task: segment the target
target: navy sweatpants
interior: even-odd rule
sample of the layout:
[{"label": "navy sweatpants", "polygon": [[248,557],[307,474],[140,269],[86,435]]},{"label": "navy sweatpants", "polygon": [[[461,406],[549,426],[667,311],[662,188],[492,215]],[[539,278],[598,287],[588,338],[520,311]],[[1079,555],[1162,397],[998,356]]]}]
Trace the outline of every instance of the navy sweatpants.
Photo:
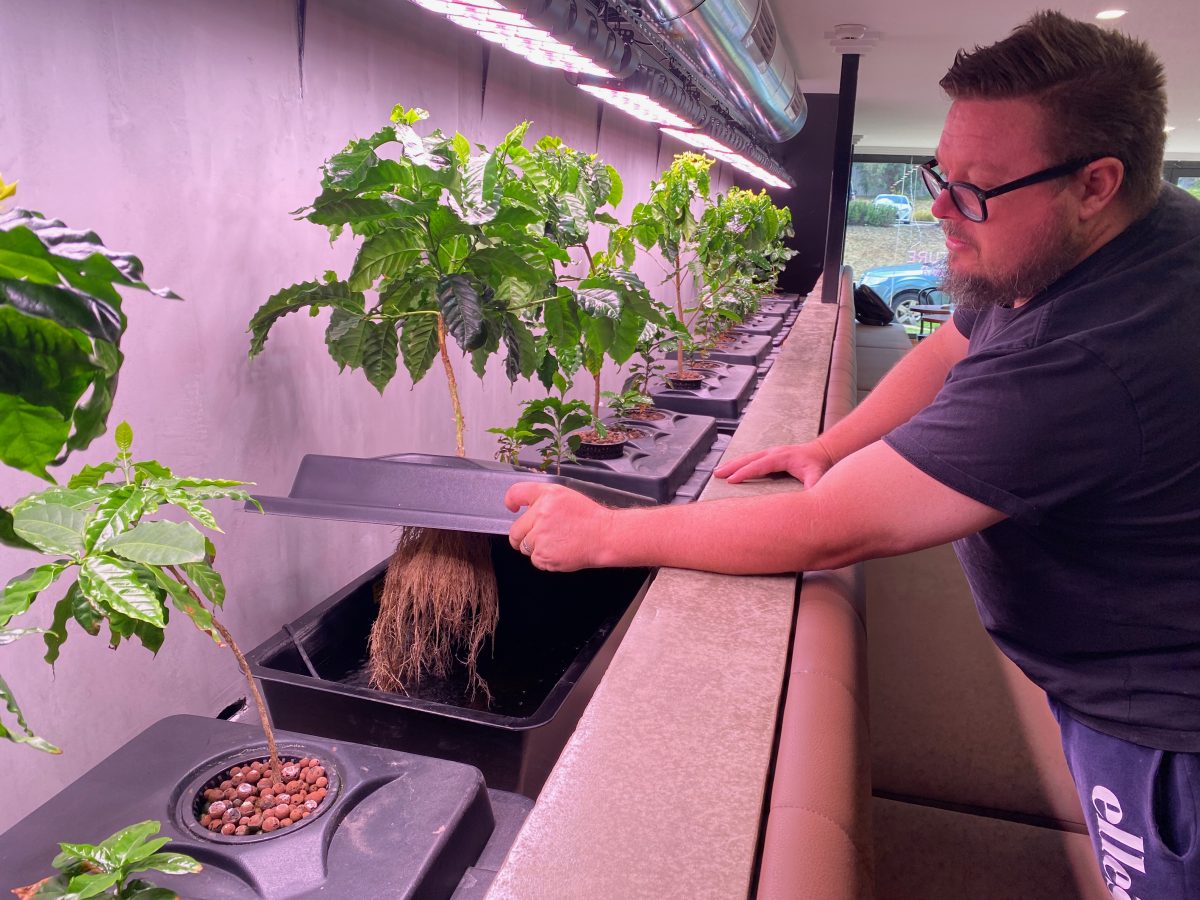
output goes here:
[{"label": "navy sweatpants", "polygon": [[1100,733],[1072,718],[1056,701],[1049,702],[1061,729],[1063,747],[1083,808],[1094,849],[1111,895],[1119,900],[1168,900],[1200,897],[1200,754],[1170,752],[1137,745]]}]

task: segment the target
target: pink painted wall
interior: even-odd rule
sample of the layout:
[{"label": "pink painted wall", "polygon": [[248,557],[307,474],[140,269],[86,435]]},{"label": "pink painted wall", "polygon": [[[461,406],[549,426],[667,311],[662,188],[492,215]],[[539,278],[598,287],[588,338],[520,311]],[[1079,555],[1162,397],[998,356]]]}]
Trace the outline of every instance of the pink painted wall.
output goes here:
[{"label": "pink painted wall", "polygon": [[[98,232],[108,245],[141,255],[150,284],[173,287],[187,301],[179,304],[131,293],[123,375],[111,422],[131,422],[138,458],[157,458],[183,473],[251,479],[262,493],[285,493],[304,452],[366,456],[405,451],[453,453],[453,430],[439,370],[413,389],[401,374],[381,398],[358,372],[339,376],[323,345],[323,325],[297,315],[275,327],[264,355],[248,362],[246,322],[269,293],[332,268],[346,272],[354,252],[348,240],[331,249],[321,228],[288,216],[318,193],[318,165],[349,138],[374,132],[396,102],[431,109],[433,125],[490,143],[523,117],[534,120],[532,135],[555,133],[580,150],[598,151],[622,173],[626,188],[623,216],[680,147],[666,138],[660,152],[656,130],[609,110],[597,134],[597,102],[568,85],[561,75],[495,50],[483,99],[481,39],[402,0],[310,0],[301,97],[294,3],[283,0],[104,0],[6,0],[0,9],[0,174],[20,181],[18,204]],[[19,787],[0,807],[0,829],[6,828],[154,720],[179,712],[210,715],[243,693],[235,662],[185,622],[175,622],[157,659],[136,645],[109,652],[104,641],[73,633],[52,676],[36,637],[2,648],[0,667],[36,728],[65,749],[61,758],[0,742],[0,763]],[[218,563],[230,590],[226,619],[247,650],[383,557],[394,537],[386,527],[257,517],[229,505],[220,511],[227,533],[216,536]],[[470,456],[490,457],[495,447],[485,428],[511,422],[521,400],[542,393],[524,381],[512,389],[498,371],[479,383],[464,364],[460,369]],[[42,487],[35,479],[0,469],[0,503]],[[6,580],[35,563],[30,555],[0,547],[0,578]],[[65,468],[112,457],[107,434]],[[54,596],[44,597],[26,625],[47,624]],[[624,376],[606,374],[604,389],[616,389]],[[718,166],[715,183],[727,187],[730,173]],[[642,273],[651,284],[660,278],[652,265]]]}]

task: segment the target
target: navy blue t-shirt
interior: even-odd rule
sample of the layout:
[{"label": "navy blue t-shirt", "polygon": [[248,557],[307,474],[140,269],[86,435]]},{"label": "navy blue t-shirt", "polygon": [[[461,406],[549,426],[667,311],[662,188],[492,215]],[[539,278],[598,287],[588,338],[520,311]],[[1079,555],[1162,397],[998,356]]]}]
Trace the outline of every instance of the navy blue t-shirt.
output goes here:
[{"label": "navy blue t-shirt", "polygon": [[1167,185],[1154,209],[1022,307],[956,312],[954,322],[969,339],[969,354],[952,369],[933,404],[883,438],[901,456],[947,486],[1007,514],[1009,518],[955,544],[986,628],[1004,652],[1075,717],[1099,731],[1148,746],[1177,751],[1200,752],[1200,201]]}]

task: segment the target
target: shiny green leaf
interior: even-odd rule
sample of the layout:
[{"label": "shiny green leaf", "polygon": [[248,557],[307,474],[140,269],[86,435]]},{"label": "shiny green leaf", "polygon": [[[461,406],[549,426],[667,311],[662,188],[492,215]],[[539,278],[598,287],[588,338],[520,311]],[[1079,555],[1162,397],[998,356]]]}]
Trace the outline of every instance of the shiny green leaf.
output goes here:
[{"label": "shiny green leaf", "polygon": [[437,317],[433,315],[416,314],[405,317],[402,321],[400,343],[404,364],[414,385],[425,376],[438,352]]},{"label": "shiny green leaf", "polygon": [[451,275],[441,280],[438,285],[437,296],[447,330],[464,351],[469,352],[478,348],[486,339],[482,302],[472,281],[464,275]]},{"label": "shiny green leaf", "polygon": [[44,552],[76,555],[83,551],[83,533],[87,517],[85,511],[53,503],[25,505],[19,503],[13,510],[15,530],[18,536],[34,545]]},{"label": "shiny green leaf", "polygon": [[195,586],[210,602],[219,607],[223,605],[226,594],[226,589],[221,575],[206,561],[194,563],[187,563],[182,565],[182,570]]},{"label": "shiny green leaf", "polygon": [[399,348],[397,330],[391,322],[383,323],[372,323],[364,343],[362,368],[368,380],[381,394],[397,372]]},{"label": "shiny green leaf", "polygon": [[142,523],[109,539],[100,549],[113,553],[127,560],[155,565],[176,565],[188,562],[198,562],[204,559],[205,549],[203,536],[190,524],[165,521],[153,521]]},{"label": "shiny green leaf", "polygon": [[48,753],[55,754],[62,753],[60,749],[36,734],[29,726],[9,686],[4,679],[0,677],[0,700],[3,700],[6,710],[15,718],[16,728],[7,725],[0,719],[0,738],[16,743],[25,743],[34,748]]},{"label": "shiny green leaf", "polygon": [[144,584],[133,565],[110,556],[94,556],[86,558],[81,567],[79,581],[81,589],[104,609],[115,611],[119,616],[145,622],[158,628],[165,627],[164,609],[158,595]]},{"label": "shiny green leaf", "polygon": [[8,581],[0,598],[0,627],[5,627],[12,618],[27,611],[40,593],[52,585],[69,565],[65,560],[51,563],[46,563],[30,569]]}]

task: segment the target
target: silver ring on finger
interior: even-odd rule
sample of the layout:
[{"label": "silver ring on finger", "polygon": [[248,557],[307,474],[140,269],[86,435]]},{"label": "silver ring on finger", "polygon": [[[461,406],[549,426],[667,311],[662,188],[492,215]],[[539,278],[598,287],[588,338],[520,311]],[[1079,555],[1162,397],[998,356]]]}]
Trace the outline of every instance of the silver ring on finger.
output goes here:
[{"label": "silver ring on finger", "polygon": [[520,549],[523,554],[527,556],[532,556],[533,548],[529,545],[528,541],[523,540],[520,544]]}]

